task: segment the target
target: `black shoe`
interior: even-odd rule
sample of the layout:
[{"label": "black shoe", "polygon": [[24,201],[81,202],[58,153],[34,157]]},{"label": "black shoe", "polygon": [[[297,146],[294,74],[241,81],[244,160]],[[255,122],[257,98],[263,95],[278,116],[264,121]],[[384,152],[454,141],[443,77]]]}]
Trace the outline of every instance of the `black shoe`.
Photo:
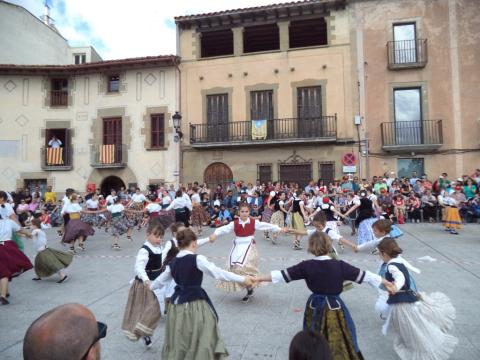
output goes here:
[{"label": "black shoe", "polygon": [[9,298],[10,297],[10,293],[7,293],[6,296],[6,298]]},{"label": "black shoe", "polygon": [[56,282],[60,284],[66,282],[68,278],[68,277],[66,274],[63,278]]},{"label": "black shoe", "polygon": [[242,302],[247,303],[248,303],[253,296],[253,291],[254,293],[253,289],[248,289],[247,292],[246,296],[243,299],[242,297]]},{"label": "black shoe", "polygon": [[152,346],[152,342],[150,337],[148,336],[144,336],[143,339],[144,342],[146,347],[149,348],[153,347]]},{"label": "black shoe", "polygon": [[3,305],[8,305],[9,303],[9,301],[4,297],[0,297],[0,303]]},{"label": "black shoe", "polygon": [[31,279],[34,281],[39,281],[42,279],[38,277],[36,277]]}]

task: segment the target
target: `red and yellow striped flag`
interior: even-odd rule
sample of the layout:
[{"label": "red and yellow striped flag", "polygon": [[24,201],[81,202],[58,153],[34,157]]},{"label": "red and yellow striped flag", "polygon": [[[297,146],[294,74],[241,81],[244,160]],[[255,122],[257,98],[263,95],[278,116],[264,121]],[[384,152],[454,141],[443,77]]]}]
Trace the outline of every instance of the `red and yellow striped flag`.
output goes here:
[{"label": "red and yellow striped flag", "polygon": [[100,163],[105,164],[113,164],[115,160],[115,145],[111,144],[112,145],[103,145],[101,146],[100,157]]},{"label": "red and yellow striped flag", "polygon": [[47,165],[62,165],[64,164],[63,159],[63,148],[47,148]]}]

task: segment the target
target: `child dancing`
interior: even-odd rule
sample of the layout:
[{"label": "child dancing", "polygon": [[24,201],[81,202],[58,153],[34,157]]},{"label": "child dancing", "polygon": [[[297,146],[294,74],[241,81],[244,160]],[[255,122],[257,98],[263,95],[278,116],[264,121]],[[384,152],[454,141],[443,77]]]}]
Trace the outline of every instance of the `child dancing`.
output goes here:
[{"label": "child dancing", "polygon": [[365,282],[378,287],[381,283],[391,289],[392,284],[379,276],[368,271],[361,270],[343,261],[332,259],[329,255],[331,251],[331,239],[326,233],[316,232],[308,238],[308,251],[317,257],[313,259],[304,261],[285,270],[279,271],[273,271],[269,274],[258,276],[255,281],[267,281],[277,283],[288,283],[295,280],[305,280],[307,287],[313,292],[306,304],[303,323],[304,330],[310,330],[323,335],[329,344],[333,359],[342,359],[361,360],[363,357],[358,346],[355,325],[346,305],[340,297],[344,281],[353,281],[360,284]]},{"label": "child dancing", "polygon": [[394,349],[399,357],[403,360],[444,360],[449,358],[458,342],[457,338],[449,334],[455,318],[455,310],[449,299],[445,294],[438,292],[427,295],[423,293],[419,294],[414,291],[410,282],[409,270],[397,257],[403,252],[394,239],[384,238],[378,245],[380,256],[387,265],[385,278],[393,283],[393,289],[388,289],[390,293],[387,302],[389,306],[389,314],[383,329],[385,335],[389,334],[393,337]]},{"label": "child dancing", "polygon": [[177,240],[180,251],[163,272],[151,285],[152,290],[160,288],[170,283],[172,278],[176,283],[175,291],[168,306],[165,331],[165,338],[162,353],[162,359],[176,360],[191,359],[220,359],[228,356],[228,352],[220,336],[217,323],[218,317],[214,307],[208,295],[201,286],[204,274],[225,281],[234,281],[247,287],[252,288],[253,283],[250,277],[242,276],[220,269],[207,260],[205,256],[197,255],[198,245],[195,233],[190,228],[177,232]]},{"label": "child dancing", "polygon": [[161,314],[159,303],[154,292],[150,290],[151,281],[155,280],[161,273],[162,261],[162,250],[160,246],[163,240],[165,231],[162,225],[152,221],[147,228],[147,240],[137,253],[135,265],[135,277],[130,288],[128,299],[125,309],[122,325],[122,329],[125,334],[130,340],[135,341],[142,337],[146,346],[151,347],[151,337],[160,320]]},{"label": "child dancing", "polygon": [[[254,276],[258,274],[258,259],[259,257],[254,236],[256,230],[279,232],[283,230],[277,225],[257,221],[253,218],[249,217],[249,205],[242,202],[239,206],[239,217],[228,224],[216,229],[214,233],[209,237],[214,241],[216,237],[234,232],[235,236],[228,260],[227,267],[229,271],[244,276]],[[244,288],[235,283],[221,281],[217,283],[217,287],[227,292],[242,291]],[[248,302],[253,294],[253,288],[249,287],[245,296],[241,301]]]},{"label": "child dancing", "polygon": [[47,240],[45,232],[41,228],[42,224],[40,219],[33,219],[32,224],[33,230],[31,235],[33,240],[33,246],[36,253],[34,264],[34,269],[37,276],[31,280],[39,281],[43,278],[47,278],[56,273],[61,277],[56,283],[63,283],[69,278],[62,270],[69,266],[71,263],[73,258],[73,254],[60,251],[53,249],[47,247]]}]

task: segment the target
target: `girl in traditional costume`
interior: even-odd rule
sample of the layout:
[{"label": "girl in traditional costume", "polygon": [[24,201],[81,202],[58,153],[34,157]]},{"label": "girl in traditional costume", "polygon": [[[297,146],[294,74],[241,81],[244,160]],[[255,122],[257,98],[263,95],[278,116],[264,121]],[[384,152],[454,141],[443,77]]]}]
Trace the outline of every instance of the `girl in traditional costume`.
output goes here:
[{"label": "girl in traditional costume", "polygon": [[4,218],[0,216],[0,304],[5,305],[9,304],[8,298],[9,294],[8,290],[9,282],[13,278],[32,268],[33,267],[30,261],[19,249],[12,239],[12,234],[15,233],[22,234],[26,236],[30,236],[23,231],[18,223],[8,218]]},{"label": "girl in traditional costume", "polygon": [[[274,207],[275,212],[272,215],[270,223],[278,226],[281,228],[285,227],[285,219],[288,212],[285,208],[285,201],[286,195],[284,192],[280,192],[279,191],[278,196],[275,200]],[[272,243],[275,244],[277,243],[278,232],[274,232],[272,238]]]},{"label": "girl in traditional costume", "polygon": [[177,239],[180,251],[177,255],[169,264],[164,271],[151,285],[152,290],[158,289],[170,283],[172,278],[176,283],[175,291],[168,306],[165,330],[165,338],[162,353],[162,359],[167,360],[203,360],[222,359],[228,356],[228,352],[219,334],[218,321],[218,316],[208,295],[202,287],[203,275],[206,274],[218,280],[238,282],[247,287],[252,287],[251,278],[223,270],[208,261],[205,256],[197,255],[198,244],[195,233],[190,228],[178,232]]},{"label": "girl in traditional costume", "polygon": [[120,250],[121,248],[118,243],[120,235],[127,234],[127,239],[132,241],[131,235],[133,230],[133,224],[130,220],[125,213],[127,211],[124,207],[121,202],[122,201],[120,197],[116,197],[113,205],[107,206],[107,210],[111,213],[111,225],[113,238],[112,249],[116,250]]},{"label": "girl in traditional costume", "polygon": [[387,264],[385,278],[393,284],[393,289],[388,288],[390,293],[388,297],[389,313],[383,329],[383,334],[393,337],[394,349],[399,357],[403,360],[445,360],[449,358],[459,340],[450,334],[455,316],[455,309],[450,300],[444,293],[436,292],[428,295],[414,291],[411,284],[409,271],[403,262],[398,260],[398,255],[403,252],[394,239],[384,238],[378,245],[381,259]]},{"label": "girl in traditional costume", "polygon": [[95,232],[91,225],[82,221],[81,219],[82,209],[78,202],[78,198],[76,194],[72,194],[68,203],[64,206],[63,210],[64,214],[68,215],[69,220],[65,227],[62,242],[70,244],[70,251],[75,253],[75,244],[78,240],[78,245],[81,250],[85,250],[85,246],[84,243],[88,236],[92,236]]},{"label": "girl in traditional costume", "polygon": [[[259,257],[254,236],[256,230],[279,232],[283,230],[277,225],[258,221],[253,218],[249,217],[249,208],[248,204],[243,203],[239,205],[239,217],[228,224],[216,229],[210,238],[214,239],[219,236],[229,234],[233,232],[235,236],[230,254],[228,258],[227,269],[232,272],[244,276],[254,276],[258,274],[258,263]],[[240,291],[244,289],[236,283],[219,281],[216,287],[228,292]],[[241,301],[248,302],[253,294],[253,288],[247,288],[247,294]]]},{"label": "girl in traditional costume", "polygon": [[301,241],[302,235],[299,235],[299,233],[306,231],[305,224],[305,220],[307,216],[304,206],[305,205],[303,197],[303,190],[297,190],[295,196],[294,194],[291,210],[291,228],[299,232],[295,236],[293,248],[295,250],[300,250],[302,249],[301,245]]},{"label": "girl in traditional costume", "polygon": [[332,259],[329,255],[331,251],[331,239],[326,233],[316,232],[309,237],[308,246],[308,251],[317,257],[313,259],[304,261],[285,270],[279,271],[273,271],[269,274],[258,276],[256,281],[267,281],[277,283],[288,283],[295,280],[305,280],[307,286],[312,292],[306,305],[303,324],[304,330],[314,331],[323,335],[329,344],[333,359],[338,360],[361,360],[363,357],[358,346],[355,325],[346,305],[340,297],[344,281],[351,281],[361,284],[365,282],[378,287],[381,283],[391,288],[391,284],[386,281],[379,276],[368,271],[361,270],[343,261]]},{"label": "girl in traditional costume", "polygon": [[33,219],[32,224],[33,230],[31,234],[33,242],[33,247],[36,254],[34,264],[34,268],[36,276],[33,280],[38,281],[43,278],[47,278],[56,273],[61,277],[56,283],[63,283],[69,278],[62,270],[69,266],[73,260],[73,255],[69,253],[56,250],[48,247],[47,244],[47,240],[45,232],[41,228],[41,223],[40,219]]},{"label": "girl in traditional costume", "polygon": [[151,337],[161,317],[161,312],[159,302],[156,295],[150,288],[151,282],[157,278],[161,273],[162,263],[162,250],[161,245],[165,231],[162,225],[157,222],[152,222],[148,225],[147,232],[147,239],[138,252],[135,263],[135,279],[132,281],[122,323],[122,329],[125,334],[130,340],[135,341],[142,337],[146,346],[150,347],[152,342]]}]

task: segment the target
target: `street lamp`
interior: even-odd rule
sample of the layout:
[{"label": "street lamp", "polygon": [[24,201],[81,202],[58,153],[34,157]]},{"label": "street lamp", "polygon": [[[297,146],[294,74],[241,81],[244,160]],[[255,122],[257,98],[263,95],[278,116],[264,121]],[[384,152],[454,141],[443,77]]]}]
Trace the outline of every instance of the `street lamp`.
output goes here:
[{"label": "street lamp", "polygon": [[[174,115],[172,117],[173,122],[173,126],[177,135],[175,141],[177,142],[181,140],[183,136],[183,134],[180,129],[181,127],[181,123],[182,117],[181,115],[177,110]],[[177,137],[178,135],[178,139]]]}]

